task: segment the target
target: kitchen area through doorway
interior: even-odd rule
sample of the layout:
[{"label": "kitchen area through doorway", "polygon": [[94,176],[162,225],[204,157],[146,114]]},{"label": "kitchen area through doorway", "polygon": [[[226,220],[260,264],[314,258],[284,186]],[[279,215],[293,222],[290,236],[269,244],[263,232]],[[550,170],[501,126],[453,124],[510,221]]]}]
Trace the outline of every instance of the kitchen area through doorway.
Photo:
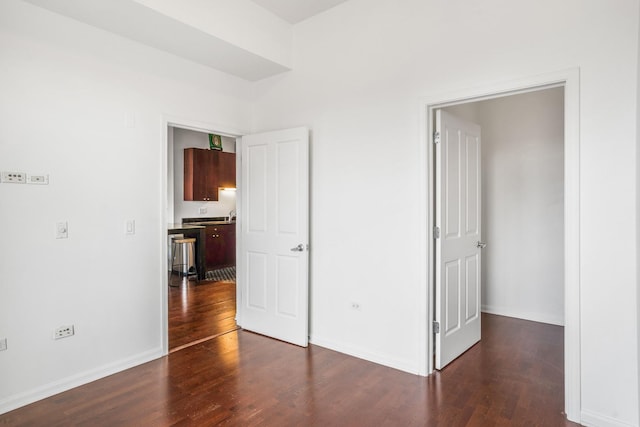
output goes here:
[{"label": "kitchen area through doorway", "polygon": [[167,136],[167,179],[168,219],[167,231],[168,315],[168,351],[172,352],[238,329],[236,319],[236,167],[235,138],[169,126]]}]

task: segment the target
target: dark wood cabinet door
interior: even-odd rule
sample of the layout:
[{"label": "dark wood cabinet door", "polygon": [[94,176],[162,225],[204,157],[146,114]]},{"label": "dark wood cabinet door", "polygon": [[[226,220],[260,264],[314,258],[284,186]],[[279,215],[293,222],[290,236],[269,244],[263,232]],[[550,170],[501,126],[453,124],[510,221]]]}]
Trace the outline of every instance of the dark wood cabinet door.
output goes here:
[{"label": "dark wood cabinet door", "polygon": [[226,265],[232,266],[236,264],[236,229],[235,224],[230,224],[226,226],[225,249],[225,255]]},{"label": "dark wood cabinet door", "polygon": [[217,152],[209,150],[193,148],[186,148],[184,151],[184,201],[218,201],[219,176],[218,172],[219,168],[218,164],[219,160]]},{"label": "dark wood cabinet door", "polygon": [[220,224],[222,225],[206,226],[206,265],[208,270],[235,265],[235,249],[236,245],[235,238],[235,224]]},{"label": "dark wood cabinet door", "polygon": [[205,169],[203,170],[205,195],[205,200],[210,201],[218,201],[218,195],[219,179],[217,171],[219,167],[216,152],[209,150],[202,150],[205,154],[203,162]]},{"label": "dark wood cabinet door", "polygon": [[226,188],[236,188],[236,157],[235,153],[219,152],[219,187]]},{"label": "dark wood cabinet door", "polygon": [[206,226],[206,263],[207,269],[215,269],[222,265],[224,261],[224,238],[220,226]]}]

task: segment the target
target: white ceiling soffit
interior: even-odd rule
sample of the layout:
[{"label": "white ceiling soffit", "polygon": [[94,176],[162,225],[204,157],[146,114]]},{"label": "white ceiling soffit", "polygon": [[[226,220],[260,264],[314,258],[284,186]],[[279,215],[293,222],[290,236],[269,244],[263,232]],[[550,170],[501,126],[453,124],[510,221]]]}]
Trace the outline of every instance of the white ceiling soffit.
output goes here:
[{"label": "white ceiling soffit", "polygon": [[226,41],[156,11],[131,0],[25,0],[30,3],[77,20],[201,64],[250,81],[255,81],[290,70],[290,68],[248,51]]},{"label": "white ceiling soffit", "polygon": [[343,3],[348,0],[252,0],[252,1],[292,24],[295,24],[327,10],[339,4]]}]

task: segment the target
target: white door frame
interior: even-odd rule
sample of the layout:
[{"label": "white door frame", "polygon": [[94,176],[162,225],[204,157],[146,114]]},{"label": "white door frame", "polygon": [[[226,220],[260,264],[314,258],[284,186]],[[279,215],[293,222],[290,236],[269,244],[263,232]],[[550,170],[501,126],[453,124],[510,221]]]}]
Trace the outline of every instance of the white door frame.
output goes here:
[{"label": "white door frame", "polygon": [[564,280],[565,291],[564,324],[565,411],[569,420],[579,422],[581,405],[580,313],[580,200],[579,69],[574,68],[567,70],[512,81],[422,98],[420,102],[421,155],[419,156],[421,176],[421,210],[424,218],[420,254],[423,261],[421,272],[424,294],[420,295],[424,302],[423,317],[420,327],[422,345],[420,349],[421,373],[427,375],[433,372],[434,337],[433,326],[435,297],[434,250],[433,228],[434,224],[434,178],[433,174],[434,154],[432,139],[434,128],[434,111],[443,107],[530,92],[555,87],[564,87],[564,121],[565,125],[564,148]]},{"label": "white door frame", "polygon": [[[160,257],[161,273],[160,277],[161,309],[161,330],[162,354],[167,356],[169,349],[168,332],[168,277],[166,263],[168,257],[167,238],[167,230],[168,218],[167,213],[169,206],[168,193],[169,161],[173,162],[173,155],[169,156],[169,144],[168,131],[169,127],[174,127],[206,133],[212,133],[235,138],[248,133],[232,127],[175,117],[168,115],[163,115],[162,120],[162,165],[160,173],[161,185],[161,229],[159,246],[161,250]],[[241,181],[236,181],[237,188],[236,195],[237,200],[241,197]],[[237,217],[239,217],[241,206],[236,202]],[[239,165],[240,156],[236,155],[236,164]],[[173,207],[173,199],[170,203]]]}]

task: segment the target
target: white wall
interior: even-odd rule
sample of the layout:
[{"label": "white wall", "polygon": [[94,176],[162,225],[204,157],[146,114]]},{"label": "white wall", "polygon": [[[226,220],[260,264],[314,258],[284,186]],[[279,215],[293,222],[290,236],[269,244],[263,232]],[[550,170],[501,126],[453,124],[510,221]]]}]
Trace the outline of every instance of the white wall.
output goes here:
[{"label": "white wall", "polygon": [[[235,210],[236,206],[236,193],[233,191],[219,191],[219,201],[206,202],[198,201],[184,201],[184,148],[209,148],[208,134],[185,129],[173,128],[174,139],[173,152],[173,168],[174,220],[177,224],[184,218],[215,217],[223,217],[228,215],[231,210]],[[222,136],[223,151],[228,152],[235,152],[235,138]],[[205,208],[207,212],[203,213],[198,212],[200,208]]]},{"label": "white wall", "polygon": [[480,125],[482,129],[482,183],[483,197],[482,206],[483,240],[489,244],[482,252],[482,310],[486,312],[555,324],[564,324],[564,228],[563,224],[564,170],[564,97],[562,88],[556,88],[446,108],[450,112]]},{"label": "white wall", "polygon": [[[162,218],[166,194],[163,157],[163,117],[181,117],[226,129],[247,129],[250,115],[250,85],[246,82],[73,21],[18,0],[4,0],[0,6],[0,169],[50,174],[49,186],[0,184],[0,273],[0,337],[8,338],[8,350],[0,353],[0,412],[158,356],[162,353],[161,318],[164,266],[162,251],[166,244],[166,229]],[[76,336],[56,341],[52,339],[54,328],[74,323]],[[54,239],[55,222],[69,221],[69,239]],[[126,236],[124,232],[126,219],[136,220],[136,235]]]},{"label": "white wall", "polygon": [[[420,281],[423,265],[420,230],[426,219],[421,217],[420,98],[451,94],[463,90],[576,67],[580,68],[581,266],[581,382],[582,416],[592,424],[609,425],[613,422],[638,426],[638,336],[636,284],[636,100],[638,40],[638,0],[625,0],[614,3],[597,0],[542,1],[534,2],[494,0],[473,3],[414,0],[352,0],[294,27],[294,71],[257,83],[255,130],[307,125],[312,129],[312,172],[311,333],[313,342],[410,371],[418,371],[424,302],[418,298],[426,285]],[[360,303],[360,311],[350,309],[352,300]]]}]

